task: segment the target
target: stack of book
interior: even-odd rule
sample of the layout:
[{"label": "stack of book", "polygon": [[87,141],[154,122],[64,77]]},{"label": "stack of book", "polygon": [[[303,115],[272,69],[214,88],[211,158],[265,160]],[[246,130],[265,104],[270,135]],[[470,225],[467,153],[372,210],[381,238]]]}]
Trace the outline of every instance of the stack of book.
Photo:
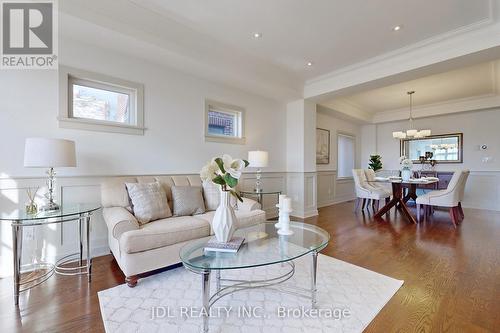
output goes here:
[{"label": "stack of book", "polygon": [[218,242],[216,238],[212,237],[207,243],[204,248],[205,251],[216,252],[223,252],[236,253],[244,242],[245,238],[241,237],[233,237],[230,241],[225,243],[223,242]]}]

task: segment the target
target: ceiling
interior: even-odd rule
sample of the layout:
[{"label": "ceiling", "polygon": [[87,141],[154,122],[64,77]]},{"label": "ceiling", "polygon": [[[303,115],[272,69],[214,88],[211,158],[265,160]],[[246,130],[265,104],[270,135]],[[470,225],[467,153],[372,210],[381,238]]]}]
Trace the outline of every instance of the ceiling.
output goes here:
[{"label": "ceiling", "polygon": [[[149,51],[140,55],[158,62],[158,49],[164,50],[165,63],[183,70],[248,89],[279,98],[301,98],[304,83],[308,80],[356,63],[459,29],[491,19],[491,0],[412,0],[259,0],[245,1],[223,0],[66,0],[59,3],[59,7],[62,12],[61,34],[76,39],[81,38],[113,49],[120,39],[101,32],[99,40],[79,27],[79,23],[68,18],[73,17],[90,22],[116,34],[125,35],[142,43],[140,47]],[[279,96],[270,86],[288,88]],[[262,33],[262,38],[252,38],[255,32]],[[391,29],[399,24],[403,28],[396,32]],[[138,52],[130,46],[128,52]],[[312,62],[313,66],[307,66],[308,61]]]},{"label": "ceiling", "polygon": [[320,103],[324,106],[336,109],[343,107],[340,105],[348,105],[369,114],[373,115],[379,112],[390,111],[408,108],[409,102],[407,91],[415,91],[413,98],[413,105],[416,107],[473,97],[485,96],[493,94],[497,94],[500,87],[500,61],[497,60],[425,77],[376,89],[363,92],[356,94]]},{"label": "ceiling", "polygon": [[[216,0],[207,1],[193,0],[172,1],[156,0],[131,0],[168,18],[174,20],[197,31],[202,35],[208,35],[233,47],[291,71],[304,81],[311,78],[378,55],[488,18],[489,14],[489,0],[442,0],[438,1],[378,0],[271,0],[254,0],[250,1]],[[251,38],[254,32],[262,33],[262,39]],[[396,33],[391,29],[398,24],[404,28]],[[314,63],[312,67],[305,66],[309,60]]]}]

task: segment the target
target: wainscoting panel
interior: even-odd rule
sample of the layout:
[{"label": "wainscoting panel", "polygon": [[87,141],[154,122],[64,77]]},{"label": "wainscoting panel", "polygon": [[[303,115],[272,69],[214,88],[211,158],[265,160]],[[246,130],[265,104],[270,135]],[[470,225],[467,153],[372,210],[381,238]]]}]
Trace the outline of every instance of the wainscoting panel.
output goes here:
[{"label": "wainscoting panel", "polygon": [[[262,174],[261,181],[264,192],[268,191],[272,192],[279,191],[286,195],[286,173],[268,173]],[[278,210],[276,207],[278,200],[278,195],[263,195],[263,209],[266,213],[266,218],[274,218],[278,216]],[[246,191],[253,191],[255,187],[255,183],[256,179],[254,174],[246,173],[242,177],[240,184],[240,188]],[[255,196],[251,196],[251,198],[256,200]]]},{"label": "wainscoting panel", "polygon": [[301,218],[305,218],[317,215],[317,192],[316,187],[317,179],[316,172],[289,172],[286,179],[288,195],[292,198],[292,203],[293,209],[292,216]]},{"label": "wainscoting panel", "polygon": [[467,181],[463,206],[469,208],[476,208],[500,211],[500,172],[492,171],[493,172],[479,171],[472,171]]},{"label": "wainscoting panel", "polygon": [[[46,261],[53,262],[69,254],[77,252],[79,243],[77,222],[24,228],[23,243],[23,264],[39,261]],[[99,204],[101,200],[100,185],[104,180],[117,176],[78,176],[76,177],[57,177],[57,201],[67,204],[74,203],[94,203]],[[10,178],[5,175],[0,175],[0,211],[5,214],[20,208],[22,209],[27,201],[26,189],[40,187],[37,197],[38,204],[43,203],[43,194],[46,193],[45,178],[40,177],[28,178]],[[6,222],[0,222],[0,278],[12,275],[12,235],[10,223]],[[109,250],[107,239],[107,229],[100,210],[93,215],[91,229],[91,250],[92,256],[98,256],[108,254]],[[286,192],[286,173],[262,173],[262,182],[265,190]],[[275,206],[278,196],[265,196],[263,207],[269,219],[277,216],[277,210]],[[253,190],[255,182],[255,176],[251,173],[244,173],[240,183],[241,188],[249,191]]]},{"label": "wainscoting panel", "polygon": [[318,215],[317,206],[317,173],[315,172],[313,173],[306,173],[304,178],[304,192],[305,196],[304,201],[304,212],[303,217],[307,217],[314,216]]},{"label": "wainscoting panel", "polygon": [[318,181],[318,189],[317,193],[318,203],[318,208],[328,206],[334,204],[351,200],[355,198],[354,184],[353,180],[349,178],[343,179],[337,179],[337,173],[334,169],[330,171],[320,171],[317,173]]},{"label": "wainscoting panel", "polygon": [[335,193],[336,171],[322,171],[318,172],[317,179],[318,179],[317,184],[318,191],[317,192],[318,204],[318,208],[319,208],[331,205],[335,203]]}]

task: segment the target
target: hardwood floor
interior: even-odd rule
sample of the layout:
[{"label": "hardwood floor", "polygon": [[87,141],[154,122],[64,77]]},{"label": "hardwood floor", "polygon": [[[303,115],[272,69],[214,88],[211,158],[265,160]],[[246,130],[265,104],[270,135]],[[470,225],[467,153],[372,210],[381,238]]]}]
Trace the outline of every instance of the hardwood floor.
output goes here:
[{"label": "hardwood floor", "polygon": [[[500,326],[500,212],[465,209],[465,219],[457,229],[453,228],[447,211],[436,211],[434,220],[416,225],[408,222],[392,210],[389,217],[375,222],[372,217],[373,213],[353,213],[353,201],[320,209],[320,215],[305,221],[321,226],[332,234],[330,244],[322,253],[395,278],[406,280],[402,287],[367,328],[365,332],[496,332]],[[12,297],[12,283],[10,278],[0,280],[0,332],[100,332],[104,331],[96,292],[124,283],[124,277],[112,257],[108,255],[94,259],[92,282],[89,287],[85,277],[73,277],[55,276],[45,283],[22,296],[19,311],[14,307]]]}]

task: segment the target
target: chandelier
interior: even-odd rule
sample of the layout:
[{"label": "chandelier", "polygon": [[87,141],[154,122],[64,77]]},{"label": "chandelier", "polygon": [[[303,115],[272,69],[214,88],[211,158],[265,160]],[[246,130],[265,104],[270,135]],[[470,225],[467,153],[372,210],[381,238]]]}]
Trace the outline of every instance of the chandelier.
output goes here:
[{"label": "chandelier", "polygon": [[423,138],[431,135],[431,131],[430,129],[420,130],[415,129],[414,122],[412,115],[412,110],[413,106],[412,99],[412,95],[416,92],[414,91],[408,91],[407,93],[409,96],[409,110],[410,114],[409,119],[409,127],[410,128],[405,131],[397,131],[392,133],[393,138],[397,139],[414,138]]}]

